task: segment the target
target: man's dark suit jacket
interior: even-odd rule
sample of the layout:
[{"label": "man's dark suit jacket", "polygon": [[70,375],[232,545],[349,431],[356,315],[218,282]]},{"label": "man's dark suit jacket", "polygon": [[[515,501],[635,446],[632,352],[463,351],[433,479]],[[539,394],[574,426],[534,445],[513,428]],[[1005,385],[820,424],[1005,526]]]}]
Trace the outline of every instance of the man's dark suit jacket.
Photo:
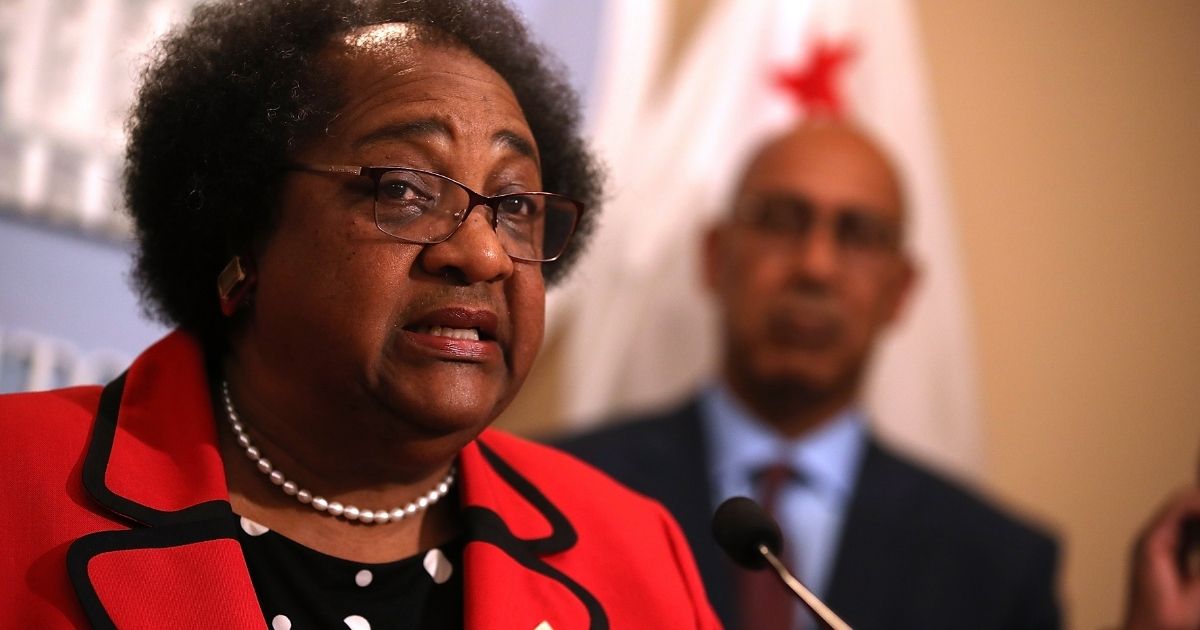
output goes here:
[{"label": "man's dark suit jacket", "polygon": [[[1052,629],[1060,626],[1055,587],[1057,552],[1055,540],[1007,516],[961,488],[888,451],[875,440],[870,439],[845,520],[825,602],[856,630],[889,629]],[[737,628],[733,567],[713,541],[709,528],[714,502],[698,399],[693,399],[683,406],[664,414],[631,419],[555,444],[609,473],[619,481],[663,503],[678,520],[693,550],[712,603],[727,628]]]}]

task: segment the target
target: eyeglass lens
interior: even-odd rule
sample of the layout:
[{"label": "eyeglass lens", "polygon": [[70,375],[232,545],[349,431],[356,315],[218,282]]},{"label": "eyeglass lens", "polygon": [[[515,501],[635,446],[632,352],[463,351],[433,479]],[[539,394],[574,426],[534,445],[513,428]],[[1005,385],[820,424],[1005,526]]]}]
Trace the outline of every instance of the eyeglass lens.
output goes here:
[{"label": "eyeglass lens", "polygon": [[[741,214],[744,221],[756,228],[783,237],[804,237],[821,221],[817,207],[809,200],[803,197],[786,195],[771,195],[745,205]],[[895,247],[899,237],[899,228],[892,222],[866,209],[858,208],[842,208],[836,210],[830,219],[834,237],[839,244],[847,249],[870,250],[883,250]]]},{"label": "eyeglass lens", "polygon": [[[472,193],[454,181],[435,174],[409,170],[390,170],[380,174],[376,194],[376,223],[383,232],[408,241],[427,243],[439,242],[449,237],[466,218],[472,202]],[[493,197],[487,202],[493,211],[493,223],[500,242],[511,257],[528,260],[551,260],[562,253],[573,231],[579,210],[571,200],[547,193],[520,193]]]}]

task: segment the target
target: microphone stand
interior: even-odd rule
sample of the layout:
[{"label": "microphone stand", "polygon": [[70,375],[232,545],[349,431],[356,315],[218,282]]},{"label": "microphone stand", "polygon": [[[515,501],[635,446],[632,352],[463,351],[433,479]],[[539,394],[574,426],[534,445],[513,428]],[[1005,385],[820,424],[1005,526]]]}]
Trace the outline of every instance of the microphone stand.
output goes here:
[{"label": "microphone stand", "polygon": [[758,551],[774,569],[782,580],[800,599],[824,626],[832,630],[853,630],[789,572],[785,566],[770,550],[766,545],[761,543],[756,546]]}]

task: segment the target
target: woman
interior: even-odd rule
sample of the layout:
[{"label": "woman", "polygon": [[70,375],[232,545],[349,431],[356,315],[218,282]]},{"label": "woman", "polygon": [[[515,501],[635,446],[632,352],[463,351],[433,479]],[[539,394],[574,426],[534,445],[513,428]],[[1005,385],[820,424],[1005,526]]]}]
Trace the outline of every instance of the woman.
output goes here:
[{"label": "woman", "polygon": [[508,9],[492,2],[259,0],[208,5],[166,41],[145,79],[131,122],[125,194],[139,235],[137,277],[147,304],[179,329],[145,352],[120,379],[106,386],[0,398],[0,420],[16,451],[2,465],[12,507],[1,517],[10,559],[0,580],[3,617],[11,627],[296,628],[603,628],[716,626],[682,536],[663,509],[557,452],[485,429],[517,392],[537,353],[543,333],[544,284],[561,277],[590,221],[583,204],[599,197],[595,171],[577,135],[574,99]]}]

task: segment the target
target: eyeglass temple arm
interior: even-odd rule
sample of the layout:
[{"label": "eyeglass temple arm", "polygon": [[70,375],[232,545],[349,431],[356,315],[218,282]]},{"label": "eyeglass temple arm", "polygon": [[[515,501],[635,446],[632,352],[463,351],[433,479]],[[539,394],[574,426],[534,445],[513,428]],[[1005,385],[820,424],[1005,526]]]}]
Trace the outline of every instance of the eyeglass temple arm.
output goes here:
[{"label": "eyeglass temple arm", "polygon": [[314,164],[298,162],[291,163],[292,168],[309,171],[325,173],[334,173],[354,175],[361,175],[365,174],[366,167],[343,165]]}]

